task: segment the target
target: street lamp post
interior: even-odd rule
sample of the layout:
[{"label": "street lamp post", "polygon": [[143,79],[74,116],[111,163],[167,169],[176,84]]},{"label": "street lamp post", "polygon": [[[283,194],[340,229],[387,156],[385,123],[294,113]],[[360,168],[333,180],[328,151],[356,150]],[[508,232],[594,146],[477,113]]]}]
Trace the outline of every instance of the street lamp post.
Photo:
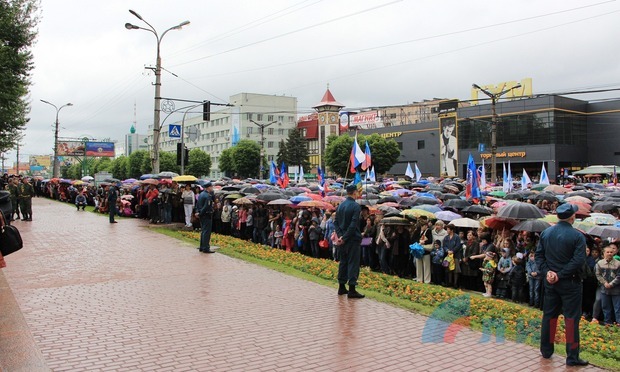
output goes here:
[{"label": "street lamp post", "polygon": [[277,121],[273,121],[269,123],[265,124],[260,124],[250,119],[249,121],[258,126],[260,130],[261,142],[260,158],[259,165],[258,179],[261,179],[263,168],[264,170],[264,140],[265,142],[264,133],[264,128],[265,128],[275,123],[277,123]]},{"label": "street lamp post", "polygon": [[68,103],[59,107],[55,105],[48,101],[40,99],[40,101],[49,105],[53,106],[56,110],[55,126],[54,137],[54,147],[53,152],[54,150],[53,164],[52,177],[55,178],[59,176],[60,170],[58,158],[58,145],[59,123],[59,113],[62,108],[69,106],[73,106],[73,103]]},{"label": "street lamp post", "polygon": [[155,74],[156,81],[155,84],[154,111],[153,138],[152,172],[155,174],[159,173],[159,147],[160,125],[160,101],[161,97],[160,93],[161,87],[161,66],[160,47],[161,41],[167,32],[171,30],[178,30],[191,23],[189,21],[185,21],[164,31],[160,37],[154,27],[145,20],[136,12],[132,10],[129,10],[130,13],[149,26],[149,28],[145,28],[134,25],[130,23],[125,23],[125,28],[129,30],[138,29],[144,30],[152,33],[155,35],[157,42],[157,48]]},{"label": "street lamp post", "polygon": [[492,182],[496,182],[497,178],[496,160],[497,156],[497,132],[498,116],[496,112],[496,103],[499,98],[503,95],[509,92],[514,89],[520,88],[522,84],[518,84],[510,88],[505,89],[497,93],[492,93],[476,84],[472,84],[472,87],[479,90],[489,97],[491,98],[492,110],[491,137],[491,178]]}]

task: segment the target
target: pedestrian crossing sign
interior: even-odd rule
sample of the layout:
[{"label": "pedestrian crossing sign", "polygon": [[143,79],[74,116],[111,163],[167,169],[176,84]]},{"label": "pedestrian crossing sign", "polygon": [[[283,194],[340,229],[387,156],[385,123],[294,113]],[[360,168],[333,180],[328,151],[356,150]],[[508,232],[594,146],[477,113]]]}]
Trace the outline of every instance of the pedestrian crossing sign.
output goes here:
[{"label": "pedestrian crossing sign", "polygon": [[181,125],[178,125],[173,124],[169,125],[169,130],[168,134],[170,138],[181,138]]}]

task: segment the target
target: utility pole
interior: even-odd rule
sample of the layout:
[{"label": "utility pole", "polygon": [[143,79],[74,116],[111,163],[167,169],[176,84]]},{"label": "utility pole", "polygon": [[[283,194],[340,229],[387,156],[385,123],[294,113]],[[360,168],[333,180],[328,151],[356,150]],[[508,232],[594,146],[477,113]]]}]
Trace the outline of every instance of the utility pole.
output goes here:
[{"label": "utility pole", "polygon": [[20,147],[18,142],[16,149],[16,175],[19,175],[19,149]]},{"label": "utility pole", "polygon": [[258,179],[262,179],[262,171],[265,170],[263,160],[264,162],[264,143],[265,139],[264,134],[264,128],[265,128],[275,123],[277,123],[277,121],[273,121],[269,123],[265,124],[260,124],[250,119],[249,121],[258,126],[260,130],[261,142],[260,158],[259,162],[259,166]]},{"label": "utility pole", "polygon": [[491,130],[491,178],[492,182],[496,182],[497,178],[496,159],[497,161],[497,126],[499,118],[496,112],[496,103],[499,98],[503,95],[509,92],[514,89],[520,88],[521,84],[520,83],[512,87],[505,89],[497,93],[492,93],[476,84],[472,84],[472,87],[479,90],[486,95],[491,98],[492,119]]}]

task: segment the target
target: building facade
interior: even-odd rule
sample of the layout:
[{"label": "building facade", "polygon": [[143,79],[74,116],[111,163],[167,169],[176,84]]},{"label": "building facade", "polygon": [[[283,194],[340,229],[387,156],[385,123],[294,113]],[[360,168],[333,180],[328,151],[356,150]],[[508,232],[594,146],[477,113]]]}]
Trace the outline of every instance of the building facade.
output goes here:
[{"label": "building facade", "polygon": [[136,128],[132,125],[130,129],[130,133],[125,135],[123,147],[121,150],[121,154],[125,156],[129,156],[134,152],[141,150],[149,150],[149,144],[148,140],[149,136],[141,134],[136,133]]},{"label": "building facade", "polygon": [[[498,116],[497,135],[497,175],[502,176],[502,163],[510,163],[513,177],[521,174],[524,168],[534,180],[538,177],[544,163],[551,180],[563,169],[568,169],[569,173],[594,164],[620,164],[620,152],[617,147],[620,142],[620,100],[589,102],[561,96],[551,95],[496,103],[496,111]],[[417,163],[424,176],[440,176],[440,165],[442,134],[437,116],[429,121],[395,127],[387,127],[363,130],[359,133],[368,134],[377,133],[398,143],[401,153],[399,160],[389,171],[389,175],[404,175],[408,163]],[[490,176],[492,105],[486,104],[458,108],[456,126],[454,133],[457,139],[457,176],[464,178],[467,160],[470,152],[479,166],[485,160],[486,174]]]},{"label": "building facade", "polygon": [[[180,121],[163,123],[160,138],[160,145],[161,151],[176,152],[176,147],[181,139],[169,137],[168,132],[169,124],[182,125],[185,137],[184,142],[187,149],[199,148],[211,156],[212,165],[210,174],[205,176],[212,179],[220,178],[225,175],[219,170],[219,159],[222,151],[235,145],[241,140],[250,140],[255,141],[261,146],[262,151],[268,162],[275,160],[280,147],[280,142],[287,140],[290,131],[296,127],[297,101],[296,97],[270,95],[250,93],[241,93],[229,97],[230,107],[225,107],[220,110],[215,110],[218,106],[211,105],[210,121],[204,121],[202,113],[196,116],[186,116],[184,123]],[[152,144],[152,127],[147,141]]]}]

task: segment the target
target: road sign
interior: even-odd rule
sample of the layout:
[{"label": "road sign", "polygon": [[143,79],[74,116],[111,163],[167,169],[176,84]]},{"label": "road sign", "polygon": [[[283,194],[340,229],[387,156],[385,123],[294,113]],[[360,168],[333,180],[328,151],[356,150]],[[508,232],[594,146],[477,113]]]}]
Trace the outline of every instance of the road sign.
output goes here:
[{"label": "road sign", "polygon": [[181,125],[170,124],[169,127],[169,131],[168,133],[170,138],[181,138]]}]

